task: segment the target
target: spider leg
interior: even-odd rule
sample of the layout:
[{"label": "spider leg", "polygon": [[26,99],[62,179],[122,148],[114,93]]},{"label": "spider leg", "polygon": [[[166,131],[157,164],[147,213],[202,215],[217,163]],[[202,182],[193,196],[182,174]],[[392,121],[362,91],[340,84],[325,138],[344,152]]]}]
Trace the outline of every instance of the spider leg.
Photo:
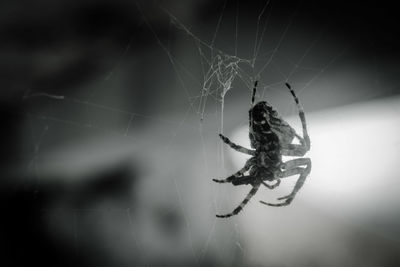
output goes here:
[{"label": "spider leg", "polygon": [[[306,178],[309,174],[311,170],[311,160],[308,158],[298,158],[300,159],[296,159],[286,162],[284,165],[285,171],[280,174],[286,177],[287,177],[294,174],[290,174],[293,173],[298,173],[298,171],[300,175],[294,187],[293,192],[288,195],[277,199],[287,199],[295,196],[296,193],[300,190],[304,183]],[[304,165],[307,165],[303,168],[299,167]]]},{"label": "spider leg", "polygon": [[262,201],[260,201],[260,203],[270,206],[277,207],[286,206],[290,204],[290,203],[285,202],[281,203],[269,203]]},{"label": "spider leg", "polygon": [[294,91],[288,83],[285,83],[286,86],[290,91],[294,99],[296,104],[299,111],[299,115],[302,125],[303,137],[302,137],[297,134],[296,135],[300,142],[300,145],[294,144],[290,144],[282,149],[282,155],[289,156],[304,156],[304,155],[310,148],[310,139],[308,135],[307,126],[304,112],[303,108],[298,99]]},{"label": "spider leg", "polygon": [[251,105],[254,106],[255,98],[255,97],[256,92],[258,83],[257,79],[254,83],[253,91],[252,94]]},{"label": "spider leg", "polygon": [[[245,176],[243,176],[233,180],[232,183],[232,184],[236,186],[240,185],[244,185],[250,184],[255,181],[258,180],[255,176],[249,175]],[[270,185],[263,181],[260,182],[266,187],[270,189],[273,189],[280,185],[281,181],[279,178],[274,180],[275,182],[275,183]]]},{"label": "spider leg", "polygon": [[[263,204],[277,207],[289,205],[295,197],[296,193],[300,190],[304,183],[306,178],[309,174],[311,170],[311,160],[308,158],[300,158],[298,159],[291,160],[283,164],[282,168],[283,170],[279,175],[280,178],[283,178],[298,174],[300,175],[292,191],[289,195],[282,197],[278,198],[278,200],[285,200],[284,202],[275,204],[269,203],[263,201],[259,201]],[[306,165],[306,167],[299,167]]]},{"label": "spider leg", "polygon": [[[297,145],[299,144],[288,144],[290,145],[282,146],[281,153],[284,156],[300,156],[300,157],[305,155],[308,150],[309,152],[310,147],[303,144]],[[300,143],[304,142],[300,136],[299,141],[300,139]]]},{"label": "spider leg", "polygon": [[249,170],[252,164],[253,164],[254,158],[250,158],[250,159],[246,161],[245,166],[234,174],[230,176],[225,179],[213,179],[214,182],[221,183],[227,183],[231,182],[237,178],[240,177],[242,177],[245,172]]},{"label": "spider leg", "polygon": [[258,190],[260,186],[260,183],[257,184],[256,183],[247,195],[245,199],[241,202],[239,206],[236,207],[233,211],[233,212],[223,215],[216,215],[216,217],[221,218],[227,218],[235,215],[239,213],[243,208],[255,194]]},{"label": "spider leg", "polygon": [[225,143],[231,147],[233,149],[239,152],[254,156],[255,155],[255,151],[250,149],[245,148],[241,146],[237,145],[229,140],[228,138],[221,134],[219,134],[220,137],[223,141]]},{"label": "spider leg", "polygon": [[232,181],[232,184],[235,186],[243,185],[247,185],[255,181],[257,179],[253,176],[247,175],[248,176],[243,176],[236,179]]},{"label": "spider leg", "polygon": [[281,181],[279,178],[275,180],[277,182],[274,184],[270,185],[264,182],[262,182],[263,185],[270,189],[273,189],[280,185]]}]

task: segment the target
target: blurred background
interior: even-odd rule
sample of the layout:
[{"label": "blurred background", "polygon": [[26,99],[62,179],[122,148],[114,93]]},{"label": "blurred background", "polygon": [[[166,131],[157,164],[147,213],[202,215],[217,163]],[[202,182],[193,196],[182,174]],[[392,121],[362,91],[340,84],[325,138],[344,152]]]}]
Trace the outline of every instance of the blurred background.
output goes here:
[{"label": "blurred background", "polygon": [[[400,189],[398,164],[400,143],[400,88],[398,12],[394,5],[384,1],[377,2],[264,1],[222,0],[123,1],[115,0],[66,1],[62,0],[13,1],[3,0],[0,5],[0,27],[1,175],[0,266],[246,266],[400,266]],[[217,219],[214,214],[230,213],[245,197],[250,187],[213,183],[211,178],[225,178],[242,167],[247,157],[224,146],[217,136],[221,132],[239,144],[249,147],[247,126],[252,84],[256,78],[260,82],[256,101],[267,100],[299,133],[301,128],[294,102],[283,83],[289,82],[297,93],[305,109],[312,147],[307,155],[313,162],[312,172],[291,206],[276,208],[261,205],[257,200],[274,201],[292,189],[297,177],[289,177],[274,191],[262,187],[241,213],[229,219]]]}]

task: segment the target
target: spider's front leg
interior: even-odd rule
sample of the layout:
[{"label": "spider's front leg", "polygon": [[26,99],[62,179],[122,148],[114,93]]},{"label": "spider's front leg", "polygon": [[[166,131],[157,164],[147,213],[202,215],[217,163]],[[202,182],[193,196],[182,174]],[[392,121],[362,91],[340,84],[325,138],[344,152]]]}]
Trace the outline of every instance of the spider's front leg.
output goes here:
[{"label": "spider's front leg", "polygon": [[218,183],[227,183],[231,182],[235,179],[239,177],[242,177],[244,173],[250,169],[250,168],[254,163],[255,158],[250,158],[250,159],[246,161],[245,166],[234,174],[225,179],[220,179],[222,180],[216,179],[214,179],[212,180]]},{"label": "spider's front leg", "polygon": [[255,154],[255,150],[248,149],[234,143],[229,140],[228,138],[221,134],[219,134],[220,137],[223,141],[225,143],[228,145],[233,149],[239,152],[254,156]]},{"label": "spider's front leg", "polygon": [[235,208],[232,212],[224,215],[216,215],[216,217],[223,218],[227,218],[232,216],[238,214],[249,201],[255,194],[258,190],[260,186],[260,183],[256,184],[255,184],[246,197],[240,204],[239,206]]},{"label": "spider's front leg", "polygon": [[[263,204],[276,207],[285,206],[290,204],[294,198],[297,192],[300,190],[304,183],[306,178],[309,174],[311,170],[311,160],[308,158],[299,158],[297,159],[291,160],[283,164],[282,169],[284,170],[279,173],[279,178],[284,178],[299,174],[300,175],[292,191],[289,195],[282,197],[278,198],[278,200],[285,200],[284,202],[275,204],[262,201],[259,201]],[[300,167],[305,166],[306,167]]]}]

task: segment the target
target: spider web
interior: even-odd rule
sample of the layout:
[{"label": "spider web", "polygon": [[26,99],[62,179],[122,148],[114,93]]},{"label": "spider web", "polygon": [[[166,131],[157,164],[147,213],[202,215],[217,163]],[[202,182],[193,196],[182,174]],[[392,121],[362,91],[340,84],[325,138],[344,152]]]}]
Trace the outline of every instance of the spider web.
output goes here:
[{"label": "spider web", "polygon": [[[26,113],[32,131],[33,155],[28,164],[29,171],[35,174],[35,191],[39,191],[42,183],[41,179],[44,175],[39,169],[42,144],[46,142],[57,142],[57,136],[49,136],[54,128],[84,131],[86,137],[109,136],[115,139],[128,140],[142,149],[154,146],[154,138],[159,140],[156,151],[165,151],[154,159],[161,160],[174,151],[182,151],[180,142],[198,148],[187,150],[199,152],[198,156],[190,156],[197,166],[192,172],[198,172],[195,178],[203,177],[201,182],[194,182],[189,172],[180,175],[176,169],[169,170],[166,184],[178,204],[165,208],[182,214],[185,241],[189,246],[189,251],[185,251],[197,265],[206,265],[209,257],[215,257],[216,262],[231,265],[235,258],[245,261],[248,257],[242,234],[242,221],[235,217],[224,221],[217,219],[213,215],[229,212],[244,198],[248,188],[233,188],[223,185],[211,184],[211,178],[230,176],[236,168],[227,157],[227,148],[218,138],[218,133],[229,134],[232,130],[247,125],[247,112],[254,81],[259,80],[257,99],[264,99],[268,96],[270,103],[285,103],[284,109],[277,107],[283,117],[296,114],[296,109],[283,86],[285,82],[291,83],[300,97],[347,51],[341,47],[330,52],[317,63],[308,60],[313,53],[318,54],[318,47],[324,36],[323,29],[304,38],[308,41],[300,45],[289,42],[296,33],[294,29],[298,13],[302,11],[301,2],[288,7],[285,17],[278,20],[274,16],[277,1],[262,1],[254,11],[253,21],[241,21],[241,8],[247,4],[243,1],[225,1],[218,8],[217,15],[202,27],[185,23],[170,9],[161,6],[157,6],[168,19],[170,32],[182,43],[183,51],[171,47],[172,39],[161,37],[149,18],[149,14],[137,3],[137,8],[142,18],[143,24],[151,33],[164,57],[158,58],[165,65],[166,58],[172,68],[174,81],[182,91],[181,96],[188,102],[178,116],[143,114],[104,103],[103,99],[97,98],[96,83],[88,97],[50,94],[45,92],[25,92],[24,101],[45,101],[50,104],[50,109]],[[130,208],[73,209],[70,215],[74,246],[79,254],[80,243],[85,237],[79,227],[81,215],[98,212],[105,216],[111,211],[122,214],[131,231],[135,253],[144,256],[138,261],[145,265],[153,255],[147,255],[145,243],[137,230],[138,221]],[[212,199],[201,210],[207,214],[195,215],[196,200],[205,198],[191,196],[187,191],[200,184],[202,192]],[[113,79],[121,66],[116,66],[99,84]],[[256,213],[251,201],[242,212],[243,217]],[[147,139],[144,133],[138,129],[142,122],[155,136]],[[237,118],[230,115],[235,105],[241,105],[237,109],[241,115]],[[129,42],[120,57],[122,62],[131,47]],[[74,110],[72,116],[65,116],[65,109]],[[249,23],[246,33],[240,23]],[[228,102],[240,95],[240,102]],[[101,121],[90,114],[101,115]],[[160,73],[155,72],[151,74],[157,77]],[[76,114],[88,114],[81,117]]]}]

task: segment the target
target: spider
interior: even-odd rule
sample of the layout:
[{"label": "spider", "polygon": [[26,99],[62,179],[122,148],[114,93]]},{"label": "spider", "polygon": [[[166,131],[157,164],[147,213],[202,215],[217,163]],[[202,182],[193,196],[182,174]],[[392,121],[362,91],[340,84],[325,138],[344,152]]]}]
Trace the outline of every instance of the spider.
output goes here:
[{"label": "spider", "polygon": [[[251,184],[252,188],[249,192],[244,200],[230,213],[223,215],[215,215],[220,218],[226,218],[238,214],[255,194],[262,184],[269,189],[273,189],[279,185],[282,178],[288,177],[294,175],[299,175],[296,183],[291,193],[277,199],[284,201],[279,203],[268,203],[260,200],[260,203],[270,206],[277,207],[286,206],[290,204],[304,183],[311,170],[311,160],[308,158],[302,158],[310,148],[310,139],[307,132],[306,122],[303,109],[295,93],[289,84],[285,83],[286,87],[290,90],[298,109],[300,118],[302,125],[303,137],[299,136],[291,126],[279,116],[277,112],[265,101],[261,101],[254,105],[255,96],[257,88],[258,81],[255,81],[251,101],[251,108],[249,111],[249,136],[252,149],[245,148],[232,142],[222,134],[219,135],[222,141],[238,152],[244,153],[253,156],[245,162],[245,166],[234,174],[225,179],[220,180],[214,179],[212,180],[218,183],[232,183],[234,186]],[[285,162],[282,161],[282,156],[301,157]],[[291,144],[295,137],[299,140],[299,144]],[[248,171],[249,175],[243,175]]]}]

